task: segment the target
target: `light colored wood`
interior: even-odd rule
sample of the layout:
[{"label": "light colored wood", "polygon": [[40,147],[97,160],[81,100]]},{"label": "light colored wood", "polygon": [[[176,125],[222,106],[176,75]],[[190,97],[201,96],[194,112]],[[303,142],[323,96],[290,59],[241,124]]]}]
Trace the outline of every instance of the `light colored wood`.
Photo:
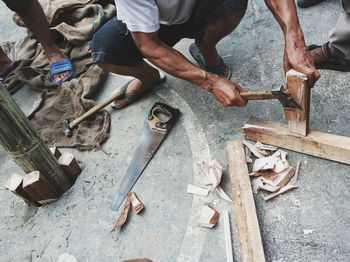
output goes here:
[{"label": "light colored wood", "polygon": [[23,184],[22,186],[24,190],[28,193],[29,196],[37,202],[41,204],[47,204],[54,201],[58,198],[58,195],[56,191],[39,171],[34,171],[24,176],[23,180]]},{"label": "light colored wood", "polygon": [[275,95],[273,95],[271,91],[245,91],[247,92],[242,92],[241,91],[240,96],[247,100],[265,100],[276,99]]},{"label": "light colored wood", "polygon": [[223,212],[224,228],[225,239],[226,249],[226,254],[227,262],[233,262],[233,257],[232,242],[231,229],[230,222],[230,218],[228,210],[224,210]]},{"label": "light colored wood", "polygon": [[226,147],[229,171],[232,187],[235,214],[240,244],[241,262],[261,262],[265,261],[265,257],[260,232],[253,195],[250,179],[247,166],[245,159],[245,154],[242,141],[240,140],[226,142]]},{"label": "light colored wood", "polygon": [[289,131],[287,125],[276,122],[268,121],[251,117],[247,122],[243,128],[244,132],[244,136],[248,139],[270,144],[296,151],[302,153],[343,163],[350,164],[350,137],[341,136],[314,130],[310,130],[309,134],[306,137]]},{"label": "light colored wood", "polygon": [[209,189],[199,187],[189,184],[188,183],[187,189],[187,193],[192,194],[206,196],[208,196],[209,192]]},{"label": "light colored wood", "polygon": [[49,148],[51,152],[55,157],[57,160],[58,160],[61,155],[61,153],[57,147],[51,147]]},{"label": "light colored wood", "polygon": [[303,74],[292,69],[287,72],[286,77],[286,92],[290,93],[292,98],[301,106],[301,109],[284,109],[284,119],[289,122],[289,131],[300,134],[305,136],[308,134],[309,126],[310,99],[310,90],[307,83],[307,76]]},{"label": "light colored wood", "polygon": [[136,214],[138,214],[144,209],[144,205],[138,197],[135,192],[131,192],[131,199],[130,199],[133,210]]},{"label": "light colored wood", "polygon": [[286,185],[276,192],[275,192],[264,197],[262,198],[266,201],[268,201],[282,194],[294,189],[298,188],[298,186],[290,185]]},{"label": "light colored wood", "polygon": [[5,187],[6,189],[15,194],[27,202],[31,203],[37,206],[41,206],[22,188],[23,180],[23,176],[15,173],[11,175],[10,179],[6,182]]},{"label": "light colored wood", "polygon": [[25,173],[29,173],[35,170],[39,170],[47,179],[56,190],[58,192],[62,194],[72,186],[72,181],[66,176],[47,146],[38,134],[22,111],[15,102],[4,86],[0,84],[0,144],[17,164],[22,168]]},{"label": "light colored wood", "polygon": [[200,217],[198,221],[198,224],[203,227],[211,228],[215,226],[216,225],[220,215],[219,212],[218,212],[208,204],[204,204],[201,209],[201,213]]},{"label": "light colored wood", "polygon": [[63,169],[67,175],[69,175],[74,181],[79,176],[82,170],[81,169],[77,161],[72,153],[67,152],[63,152],[58,161],[60,165]]}]

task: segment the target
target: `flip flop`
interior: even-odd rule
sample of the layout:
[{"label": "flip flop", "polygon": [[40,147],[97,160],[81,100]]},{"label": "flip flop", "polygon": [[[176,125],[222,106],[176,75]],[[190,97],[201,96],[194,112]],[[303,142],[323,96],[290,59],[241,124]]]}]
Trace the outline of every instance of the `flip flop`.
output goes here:
[{"label": "flip flop", "polygon": [[[55,84],[61,84],[72,79],[74,76],[75,72],[72,64],[69,58],[65,54],[66,59],[55,62],[50,64],[51,78],[51,82]],[[55,81],[53,76],[60,73],[64,72],[66,71],[70,71],[69,75],[64,79],[58,82]]]},{"label": "flip flop", "polygon": [[5,73],[0,74],[0,83],[3,83],[9,74],[13,71],[13,67],[9,67],[11,68],[7,69],[7,71],[3,72]]},{"label": "flip flop", "polygon": [[[192,43],[189,48],[189,51],[192,56],[196,61],[201,68],[209,72],[222,76],[222,73],[226,65],[225,64],[222,58],[223,57],[219,57],[219,64],[215,67],[207,67],[205,64],[205,60],[198,47],[196,44],[197,43]],[[229,73],[228,71],[228,75],[226,78],[228,81],[231,77],[232,73],[230,69],[228,67]]]},{"label": "flip flop", "polygon": [[112,94],[116,94],[115,93],[120,91],[120,89],[123,93],[123,96],[118,99],[113,102],[110,106],[115,109],[120,109],[124,108],[125,107],[119,108],[118,108],[115,106],[115,102],[118,101],[127,99],[132,101],[124,106],[127,106],[134,102],[143,96],[143,94],[159,84],[165,81],[166,79],[165,73],[159,72],[160,78],[160,80],[151,88],[138,93],[130,94],[126,94],[126,92],[131,82],[135,80],[134,79],[129,81],[120,88],[114,91]]},{"label": "flip flop", "polygon": [[327,47],[328,43],[326,43],[326,44],[322,46],[316,45],[314,44],[309,46],[309,51],[319,48],[322,48],[322,50],[326,56],[328,56],[330,60],[328,61],[317,63],[315,65],[317,69],[323,69],[339,71],[344,72],[350,72],[350,62],[345,61],[338,58],[339,57],[332,56],[330,55],[328,50]]}]

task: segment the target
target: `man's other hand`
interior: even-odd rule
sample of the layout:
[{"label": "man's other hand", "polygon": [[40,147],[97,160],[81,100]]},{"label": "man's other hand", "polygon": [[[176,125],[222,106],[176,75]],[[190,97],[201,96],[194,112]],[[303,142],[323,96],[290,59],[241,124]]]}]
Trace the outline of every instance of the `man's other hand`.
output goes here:
[{"label": "man's other hand", "polygon": [[316,82],[320,76],[320,74],[315,67],[313,60],[310,54],[308,49],[305,45],[303,40],[299,39],[298,37],[294,37],[287,34],[286,39],[285,45],[284,60],[284,69],[287,73],[290,69],[294,69],[308,76],[308,83],[309,87],[313,87]]},{"label": "man's other hand", "polygon": [[213,84],[212,89],[210,90],[216,99],[220,102],[222,106],[226,107],[233,106],[238,106],[242,107],[246,105],[247,101],[243,98],[240,96],[240,92],[246,91],[244,89],[237,84],[233,82],[227,80],[223,78],[219,77]]}]

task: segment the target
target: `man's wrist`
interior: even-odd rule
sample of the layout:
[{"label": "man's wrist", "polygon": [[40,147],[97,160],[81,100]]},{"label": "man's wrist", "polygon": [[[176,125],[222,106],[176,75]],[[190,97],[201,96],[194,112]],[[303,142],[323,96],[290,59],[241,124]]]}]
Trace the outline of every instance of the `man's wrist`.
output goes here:
[{"label": "man's wrist", "polygon": [[191,82],[197,86],[211,93],[215,85],[216,81],[218,81],[219,77],[218,75],[205,71],[206,70],[201,70],[202,72],[202,77],[199,77],[192,81]]}]

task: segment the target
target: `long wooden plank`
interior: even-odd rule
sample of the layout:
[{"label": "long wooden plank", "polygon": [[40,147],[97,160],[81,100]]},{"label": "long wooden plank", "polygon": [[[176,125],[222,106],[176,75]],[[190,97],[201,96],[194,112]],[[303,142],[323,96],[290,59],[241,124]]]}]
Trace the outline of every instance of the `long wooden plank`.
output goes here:
[{"label": "long wooden plank", "polygon": [[343,136],[322,132],[315,130],[310,130],[307,136],[300,135],[289,131],[288,125],[276,122],[268,121],[252,117],[251,117],[244,126],[244,136],[248,139],[282,147],[302,153],[339,162],[343,163],[350,164],[350,137]]},{"label": "long wooden plank", "polygon": [[235,213],[236,217],[236,221],[240,243],[241,262],[260,262],[265,261],[265,257],[260,232],[253,195],[250,179],[246,162],[243,144],[241,140],[226,142],[226,148],[228,160],[229,173],[231,179]]},{"label": "long wooden plank", "polygon": [[300,134],[306,136],[309,130],[309,123],[310,101],[310,90],[308,86],[307,80],[307,76],[293,69],[287,72],[286,77],[286,90],[301,107],[301,109],[284,109],[284,119],[289,122],[289,131]]}]

